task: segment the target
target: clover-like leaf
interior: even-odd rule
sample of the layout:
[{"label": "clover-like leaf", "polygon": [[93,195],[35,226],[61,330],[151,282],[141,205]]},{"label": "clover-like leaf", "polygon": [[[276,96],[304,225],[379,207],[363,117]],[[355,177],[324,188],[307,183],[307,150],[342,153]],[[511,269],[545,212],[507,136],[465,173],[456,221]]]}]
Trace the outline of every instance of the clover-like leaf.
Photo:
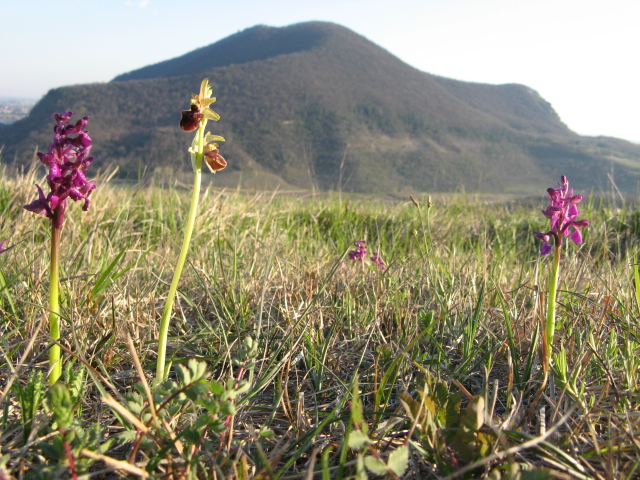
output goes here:
[{"label": "clover-like leaf", "polygon": [[181,384],[185,385],[191,382],[191,374],[188,368],[186,368],[182,365],[178,364],[179,365],[175,365],[175,370],[179,380]]},{"label": "clover-like leaf", "polygon": [[365,467],[371,472],[377,475],[385,475],[387,472],[387,467],[385,463],[380,459],[374,456],[366,456],[364,459]]},{"label": "clover-like leaf", "polygon": [[207,363],[198,361],[195,359],[189,359],[188,366],[191,372],[192,376],[192,381],[200,380],[202,378],[206,376],[207,370]]},{"label": "clover-like leaf", "polygon": [[408,467],[409,455],[408,445],[404,445],[391,452],[389,457],[387,465],[397,476],[402,476]]},{"label": "clover-like leaf", "polygon": [[349,435],[348,442],[348,446],[353,449],[360,449],[372,442],[365,433],[359,430],[355,430],[357,431],[352,431]]},{"label": "clover-like leaf", "polygon": [[210,380],[209,385],[210,390],[214,395],[219,396],[223,394],[224,393],[224,389],[223,385],[218,382],[214,380]]}]

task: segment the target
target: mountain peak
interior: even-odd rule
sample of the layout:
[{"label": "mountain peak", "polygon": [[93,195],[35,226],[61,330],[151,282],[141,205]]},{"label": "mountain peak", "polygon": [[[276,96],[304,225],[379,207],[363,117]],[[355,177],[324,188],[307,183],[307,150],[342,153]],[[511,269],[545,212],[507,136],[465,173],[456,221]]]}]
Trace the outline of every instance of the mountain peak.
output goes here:
[{"label": "mountain peak", "polygon": [[312,21],[295,24],[284,27],[273,27],[265,25],[258,25],[248,28],[210,45],[199,48],[181,56],[144,67],[115,77],[112,81],[124,81],[181,76],[207,72],[215,68],[241,64],[262,60],[282,55],[311,50],[322,45],[330,38],[338,35],[355,34],[346,28],[329,22]]}]

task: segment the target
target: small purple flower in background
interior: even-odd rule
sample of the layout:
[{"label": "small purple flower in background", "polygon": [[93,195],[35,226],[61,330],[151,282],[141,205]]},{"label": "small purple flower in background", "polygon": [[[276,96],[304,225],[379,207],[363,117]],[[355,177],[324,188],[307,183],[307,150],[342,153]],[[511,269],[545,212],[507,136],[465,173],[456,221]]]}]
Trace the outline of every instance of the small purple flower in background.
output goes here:
[{"label": "small purple flower in background", "polygon": [[1,240],[0,243],[0,254],[1,254],[6,251],[6,242],[5,240]]},{"label": "small purple flower in background", "polygon": [[89,117],[82,118],[74,124],[70,124],[72,112],[67,111],[60,114],[54,114],[56,123],[53,140],[50,144],[47,153],[38,152],[37,154],[43,164],[49,168],[49,173],[46,178],[50,191],[46,196],[40,186],[36,184],[38,192],[38,199],[23,208],[35,213],[43,214],[52,220],[55,228],[59,228],[63,225],[67,197],[75,201],[84,200],[83,211],[88,210],[90,202],[88,197],[96,187],[95,181],[87,181],[85,174],[93,159],[89,155],[91,148],[91,139],[85,129]]},{"label": "small purple flower in background", "polygon": [[384,262],[378,253],[374,253],[372,257],[371,256],[371,261],[377,264],[382,270],[386,270],[386,266]]},{"label": "small purple flower in background", "polygon": [[366,246],[366,241],[362,240],[363,241],[358,241],[354,242],[356,249],[348,253],[350,259],[356,261],[354,260],[364,261],[367,253]]},{"label": "small purple flower in background", "polygon": [[548,197],[550,201],[550,205],[542,212],[551,222],[551,230],[545,233],[535,232],[534,235],[542,240],[543,244],[540,251],[540,255],[547,255],[553,250],[549,240],[553,237],[556,248],[561,248],[563,237],[569,236],[574,243],[582,243],[582,238],[581,229],[589,225],[589,221],[584,219],[580,220],[577,219],[579,212],[577,206],[583,199],[582,195],[573,195],[573,189],[569,189],[568,179],[563,174],[557,189],[551,188],[547,189]]},{"label": "small purple flower in background", "polygon": [[[349,258],[353,261],[358,260],[363,263],[367,256],[366,241],[362,240],[354,242],[356,249],[348,253]],[[382,270],[386,270],[386,266],[380,255],[376,252],[370,257],[371,261],[379,266]]]}]

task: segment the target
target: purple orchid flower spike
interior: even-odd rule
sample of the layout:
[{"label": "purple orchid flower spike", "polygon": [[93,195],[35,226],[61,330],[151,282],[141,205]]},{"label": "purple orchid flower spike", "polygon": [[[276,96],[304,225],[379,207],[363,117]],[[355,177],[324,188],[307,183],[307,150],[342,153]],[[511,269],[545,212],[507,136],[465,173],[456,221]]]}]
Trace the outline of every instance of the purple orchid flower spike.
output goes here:
[{"label": "purple orchid flower spike", "polygon": [[587,219],[577,220],[579,213],[577,206],[583,199],[582,195],[573,195],[573,189],[570,189],[568,181],[565,175],[562,175],[557,189],[551,188],[547,189],[550,205],[542,213],[551,221],[551,230],[545,233],[535,232],[534,235],[542,240],[543,242],[540,252],[541,255],[547,255],[552,251],[551,238],[554,237],[554,244],[556,248],[561,248],[563,237],[569,236],[574,243],[582,243],[582,237],[581,230],[590,224]]},{"label": "purple orchid flower spike", "polygon": [[[38,198],[23,208],[37,214],[42,214],[51,220],[51,236],[49,292],[49,322],[51,338],[55,341],[59,340],[61,334],[59,296],[59,261],[61,232],[64,222],[67,199],[84,201],[83,210],[87,210],[90,204],[89,196],[96,187],[96,183],[86,179],[86,172],[93,159],[90,155],[91,147],[91,138],[85,130],[88,122],[88,116],[78,120],[75,124],[71,124],[72,112],[67,111],[54,115],[55,123],[53,140],[49,145],[47,152],[38,152],[37,154],[42,163],[49,169],[46,179],[49,189],[46,195],[41,186],[36,184]],[[55,342],[49,349],[49,381],[51,385],[55,384],[62,375],[62,359],[60,346]]]},{"label": "purple orchid flower spike", "polygon": [[354,242],[356,249],[348,253],[350,259],[354,261],[357,260],[363,262],[367,254],[366,245],[366,241],[363,240]]},{"label": "purple orchid flower spike", "polygon": [[[356,249],[348,253],[349,258],[353,261],[357,261],[364,262],[367,257],[367,252],[366,241],[361,240],[354,242]],[[370,258],[371,261],[379,266],[382,270],[386,270],[386,266],[380,255],[376,251]]]},{"label": "purple orchid flower spike", "polygon": [[91,150],[91,139],[85,129],[88,122],[88,117],[82,118],[74,124],[70,124],[72,112],[66,111],[60,114],[53,114],[56,121],[53,140],[46,153],[38,152],[37,154],[43,164],[49,168],[49,173],[46,178],[50,191],[46,196],[40,186],[36,185],[38,192],[38,199],[23,208],[38,214],[43,214],[52,220],[56,228],[60,228],[64,222],[67,197],[74,201],[84,200],[83,211],[88,210],[90,203],[89,196],[96,187],[95,181],[87,181],[86,172],[93,159],[89,154]]}]

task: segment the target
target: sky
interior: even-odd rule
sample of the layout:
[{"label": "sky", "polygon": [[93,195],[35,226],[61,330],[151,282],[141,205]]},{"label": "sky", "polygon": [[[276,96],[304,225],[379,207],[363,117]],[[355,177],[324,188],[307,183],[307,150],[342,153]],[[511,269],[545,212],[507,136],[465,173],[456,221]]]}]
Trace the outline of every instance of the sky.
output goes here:
[{"label": "sky", "polygon": [[312,20],[330,21],[344,26],[362,35],[419,70],[459,80],[494,84],[519,83],[534,89],[549,102],[569,128],[582,135],[608,135],[640,143],[640,25],[640,0],[259,0],[0,0],[0,97],[40,98],[51,88],[84,83],[107,82],[122,73],[181,55],[258,24],[281,26]]}]

